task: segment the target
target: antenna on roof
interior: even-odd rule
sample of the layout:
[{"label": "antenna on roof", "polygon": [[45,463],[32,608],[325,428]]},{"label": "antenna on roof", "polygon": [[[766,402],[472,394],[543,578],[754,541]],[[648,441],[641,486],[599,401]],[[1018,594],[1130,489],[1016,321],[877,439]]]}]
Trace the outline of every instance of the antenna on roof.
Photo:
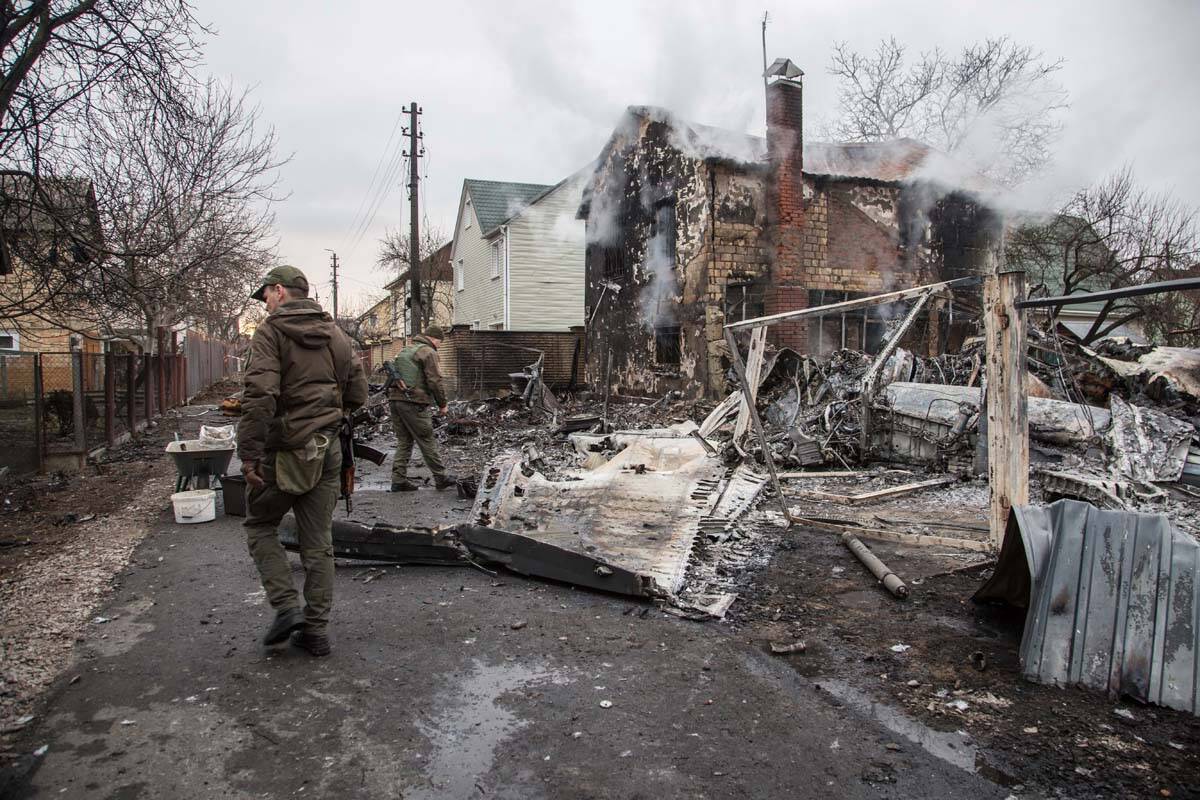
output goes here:
[{"label": "antenna on roof", "polygon": [[764,97],[765,103],[770,101],[766,98],[767,82],[767,62],[766,39],[766,30],[769,19],[769,11],[764,11],[763,17],[761,22],[762,40],[762,53]]}]

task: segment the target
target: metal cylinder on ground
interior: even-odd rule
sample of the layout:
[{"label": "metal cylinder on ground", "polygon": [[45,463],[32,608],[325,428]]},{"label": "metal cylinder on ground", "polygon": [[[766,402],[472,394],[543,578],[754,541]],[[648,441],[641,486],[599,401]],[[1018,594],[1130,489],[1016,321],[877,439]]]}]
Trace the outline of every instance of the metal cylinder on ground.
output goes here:
[{"label": "metal cylinder on ground", "polygon": [[876,556],[856,537],[849,533],[844,533],[840,536],[842,542],[858,559],[884,586],[890,593],[899,598],[907,598],[909,591],[907,585]]}]

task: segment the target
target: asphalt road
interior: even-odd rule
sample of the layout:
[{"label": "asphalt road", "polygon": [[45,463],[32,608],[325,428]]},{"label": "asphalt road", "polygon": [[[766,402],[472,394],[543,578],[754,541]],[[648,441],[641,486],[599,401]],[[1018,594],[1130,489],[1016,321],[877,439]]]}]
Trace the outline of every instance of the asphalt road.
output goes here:
[{"label": "asphalt road", "polygon": [[[332,630],[334,654],[322,660],[288,647],[266,652],[257,642],[271,617],[243,541],[239,519],[226,517],[205,525],[179,526],[164,514],[160,527],[141,545],[110,604],[79,644],[79,661],[59,682],[47,710],[26,739],[29,749],[48,748],[9,789],[13,797],[132,798],[292,798],[296,797],[431,798],[662,798],[789,797],[896,798],[1003,797],[1008,793],[880,726],[863,707],[837,700],[779,660],[728,634],[721,624],[686,622],[630,601],[506,574],[494,576],[472,569],[410,567],[373,569],[340,562]],[[357,519],[377,516],[408,524],[444,524],[461,516],[468,502],[430,489],[407,495],[361,492]]]}]

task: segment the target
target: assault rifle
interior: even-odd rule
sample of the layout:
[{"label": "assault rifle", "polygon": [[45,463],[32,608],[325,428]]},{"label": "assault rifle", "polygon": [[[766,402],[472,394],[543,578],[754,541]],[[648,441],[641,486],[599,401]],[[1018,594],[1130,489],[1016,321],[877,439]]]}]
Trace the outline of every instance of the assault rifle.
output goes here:
[{"label": "assault rifle", "polygon": [[401,377],[393,362],[387,361],[380,365],[386,376],[386,381],[382,391],[387,392],[394,388],[402,394],[409,395],[409,387]]}]

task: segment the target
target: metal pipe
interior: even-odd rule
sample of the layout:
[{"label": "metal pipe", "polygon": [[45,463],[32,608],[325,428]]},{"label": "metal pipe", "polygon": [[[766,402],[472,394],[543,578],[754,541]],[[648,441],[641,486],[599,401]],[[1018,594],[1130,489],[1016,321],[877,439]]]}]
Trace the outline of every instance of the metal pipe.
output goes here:
[{"label": "metal pipe", "polygon": [[856,537],[849,533],[843,533],[840,540],[878,580],[883,583],[884,587],[897,598],[907,598],[909,591],[907,585],[876,556]]},{"label": "metal pipe", "polygon": [[1150,283],[1137,286],[1087,293],[1079,293],[1063,296],[1022,300],[1014,303],[1015,308],[1020,309],[1072,305],[1094,302],[1114,300],[1157,293],[1200,289],[1200,278],[1188,278],[1168,281]]},{"label": "metal pipe", "polygon": [[931,291],[938,291],[979,285],[982,281],[981,276],[971,276],[943,282],[820,306],[790,311],[729,323],[724,326],[726,330],[740,330],[746,328],[754,328],[800,318],[842,312],[909,299]]}]

